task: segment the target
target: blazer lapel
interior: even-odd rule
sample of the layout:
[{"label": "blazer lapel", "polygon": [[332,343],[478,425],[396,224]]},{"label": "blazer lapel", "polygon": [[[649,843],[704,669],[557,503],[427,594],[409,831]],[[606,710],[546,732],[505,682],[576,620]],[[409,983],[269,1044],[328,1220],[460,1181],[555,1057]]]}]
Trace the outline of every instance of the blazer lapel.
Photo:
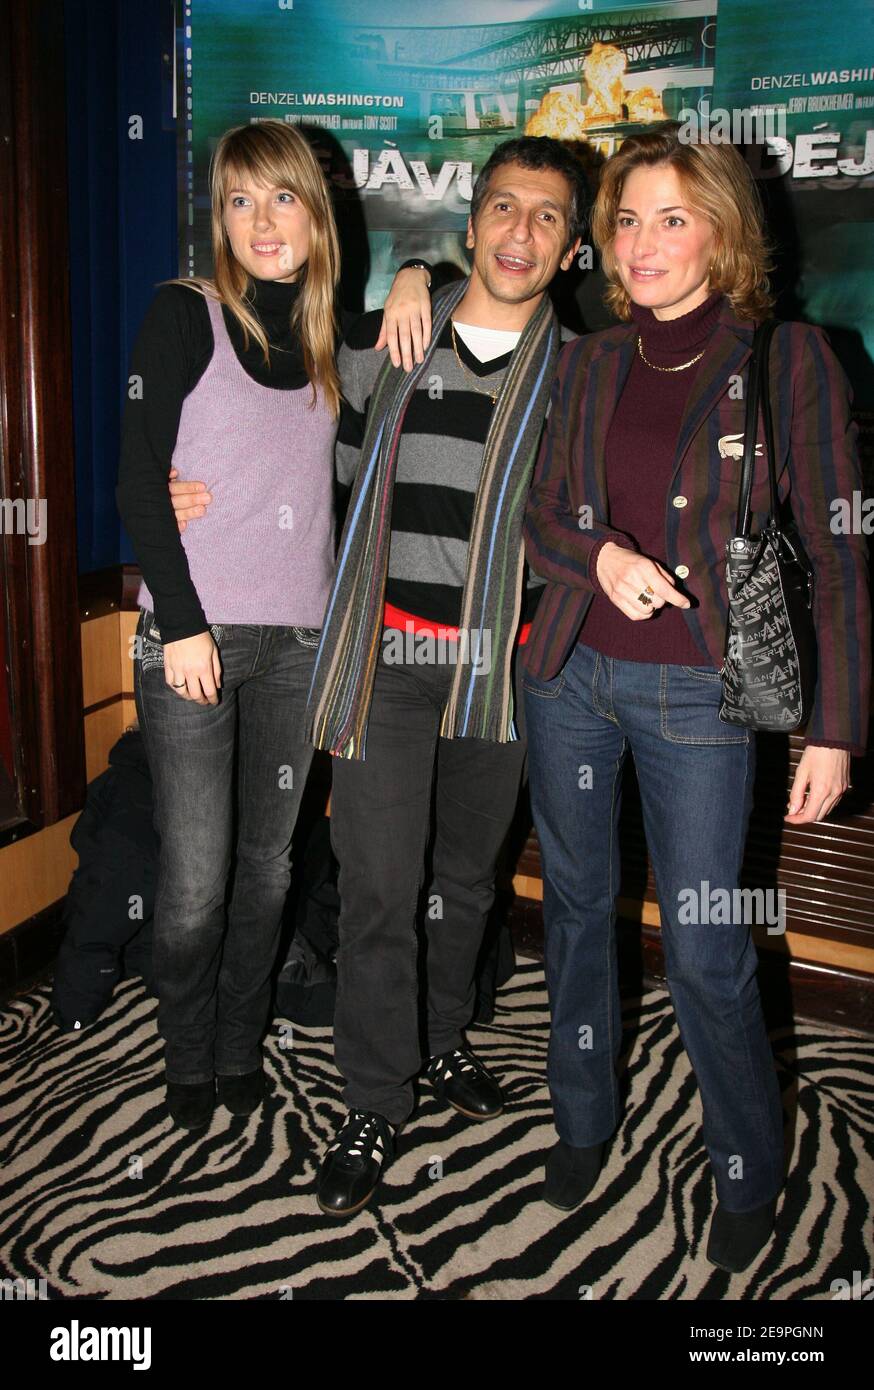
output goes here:
[{"label": "blazer lapel", "polygon": [[[701,368],[693,381],[681,421],[676,448],[674,477],[696,433],[723,394],[729,389],[731,378],[739,374],[751,354],[752,325],[741,325],[733,314],[723,315],[716,325]],[[742,330],[748,328],[749,338],[739,335],[738,328]]]},{"label": "blazer lapel", "polygon": [[609,521],[606,472],[606,440],[612,418],[632,365],[637,345],[637,329],[632,325],[628,337],[608,345],[590,362],[589,379],[583,411],[584,448],[583,452],[584,474],[584,496],[588,499],[596,498],[595,515],[605,521]]}]

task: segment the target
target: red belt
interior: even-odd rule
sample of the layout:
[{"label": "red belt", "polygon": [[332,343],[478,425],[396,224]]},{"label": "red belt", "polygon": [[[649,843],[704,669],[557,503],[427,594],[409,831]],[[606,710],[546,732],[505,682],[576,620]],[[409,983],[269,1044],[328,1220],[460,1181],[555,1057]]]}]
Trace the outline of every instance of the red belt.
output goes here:
[{"label": "red belt", "polygon": [[[405,631],[410,623],[414,632],[427,631],[448,641],[458,641],[459,630],[457,627],[441,624],[428,619],[411,614],[387,602],[384,607],[384,625]],[[531,628],[531,623],[527,622],[521,626],[517,640],[520,645],[524,645],[527,641]]]}]

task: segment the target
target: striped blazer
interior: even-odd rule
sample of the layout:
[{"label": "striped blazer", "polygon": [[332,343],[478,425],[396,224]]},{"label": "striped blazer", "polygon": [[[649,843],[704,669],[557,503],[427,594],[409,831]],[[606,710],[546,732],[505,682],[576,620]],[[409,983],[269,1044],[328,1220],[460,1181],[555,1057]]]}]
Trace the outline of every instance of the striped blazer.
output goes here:
[{"label": "striped blazer", "polygon": [[[771,344],[770,377],[779,496],[788,502],[816,574],[814,612],[818,644],[818,677],[813,712],[804,733],[806,743],[847,748],[860,755],[866,751],[871,657],[867,537],[841,533],[832,503],[844,498],[853,516],[853,494],[863,488],[848,383],[823,330],[798,322],[779,325]],[[609,526],[604,443],[637,347],[637,326],[626,323],[573,340],[561,351],[527,508],[524,537],[529,566],[547,581],[525,650],[525,665],[536,678],[549,680],[561,670],[573,649],[594,591],[588,576],[589,559],[599,539],[629,540]],[[689,568],[681,588],[693,601],[683,614],[693,636],[717,668],[723,663],[727,617],[725,544],[735,530],[744,425],[745,393],[753,330],[725,300],[705,356],[691,389],[678,434],[672,479],[666,498],[663,554],[652,557],[671,569]],[[752,503],[754,530],[767,520],[769,498],[761,411]]]}]

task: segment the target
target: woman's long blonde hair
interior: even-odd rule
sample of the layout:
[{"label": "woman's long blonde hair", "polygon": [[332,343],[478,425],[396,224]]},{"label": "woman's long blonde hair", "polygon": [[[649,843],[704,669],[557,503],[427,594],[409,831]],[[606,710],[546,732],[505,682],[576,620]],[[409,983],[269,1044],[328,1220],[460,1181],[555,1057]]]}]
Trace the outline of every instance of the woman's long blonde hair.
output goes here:
[{"label": "woman's long blonde hair", "polygon": [[749,167],[735,147],[726,143],[681,143],[678,123],[669,121],[648,132],[629,137],[603,167],[592,214],[592,232],[609,285],[604,297],[606,304],[621,319],[630,319],[630,296],[621,281],[612,248],[624,183],[633,168],[666,164],[675,169],[690,207],[707,218],[716,230],[709,281],[710,289],[723,291],[739,318],[754,320],[763,317],[773,304],[768,278],[771,248],[765,232],[762,203]]},{"label": "woman's long blonde hair", "polygon": [[340,269],[339,243],[329,187],[312,149],[297,129],[277,119],[231,128],[221,136],[210,164],[211,225],[214,278],[190,277],[167,282],[184,284],[224,302],[241,325],[245,347],[251,334],[263,349],[265,363],[269,365],[269,346],[264,332],[244,296],[250,276],[233,254],[223,218],[228,191],[248,179],[262,186],[288,189],[302,202],[310,218],[309,252],[298,281],[300,288],[290,316],[290,326],[300,334],[305,368],[313,388],[312,406],[317,398],[316,387],[320,387],[333,417],[340,413],[340,382],[335,357],[336,314],[335,299]]}]

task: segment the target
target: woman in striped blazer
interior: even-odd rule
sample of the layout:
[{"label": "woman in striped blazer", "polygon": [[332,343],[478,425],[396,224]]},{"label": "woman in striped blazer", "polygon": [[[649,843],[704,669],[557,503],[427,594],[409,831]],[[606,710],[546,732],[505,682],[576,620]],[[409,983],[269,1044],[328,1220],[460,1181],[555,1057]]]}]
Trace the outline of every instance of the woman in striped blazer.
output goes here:
[{"label": "woman in striped blazer", "polygon": [[[564,1210],[578,1205],[593,1187],[620,1116],[616,1070],[622,1032],[614,931],[621,773],[628,751],[634,759],[659,900],[667,977],[682,1037],[702,1095],[704,1134],[718,1197],[706,1251],[712,1263],[735,1272],[746,1267],[770,1238],[784,1171],[781,1099],[756,984],[756,953],[738,883],[752,797],[755,743],[748,730],[718,720],[727,615],[725,544],[734,531],[744,433],[744,398],[754,326],[769,313],[768,252],[758,194],[745,161],[729,144],[682,144],[676,123],[627,140],[604,168],[592,222],[619,325],[575,340],[562,349],[528,507],[524,538],[530,567],[548,581],[525,652],[525,698],[532,805],[543,857],[546,968],[552,1018],[548,1071],[559,1140],[547,1159],[545,1198]],[[798,825],[826,817],[848,786],[850,755],[866,751],[870,616],[865,537],[832,530],[836,502],[850,502],[861,481],[846,380],[822,330],[800,323],[782,323],[771,342],[770,372],[779,496],[791,508],[814,569],[819,682],[785,822]],[[755,531],[767,518],[769,494],[761,425],[751,506]]]}]

